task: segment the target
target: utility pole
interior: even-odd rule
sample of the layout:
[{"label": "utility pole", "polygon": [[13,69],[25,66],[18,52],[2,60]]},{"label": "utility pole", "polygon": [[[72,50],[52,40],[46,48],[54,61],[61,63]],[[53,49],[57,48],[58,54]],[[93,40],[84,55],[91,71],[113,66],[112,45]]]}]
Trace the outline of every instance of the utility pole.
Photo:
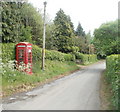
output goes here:
[{"label": "utility pole", "polygon": [[43,23],[44,21],[43,32],[43,43],[42,56],[42,70],[45,70],[45,40],[46,34],[45,36],[46,30],[46,8],[47,2],[45,0],[44,5],[44,19]]}]

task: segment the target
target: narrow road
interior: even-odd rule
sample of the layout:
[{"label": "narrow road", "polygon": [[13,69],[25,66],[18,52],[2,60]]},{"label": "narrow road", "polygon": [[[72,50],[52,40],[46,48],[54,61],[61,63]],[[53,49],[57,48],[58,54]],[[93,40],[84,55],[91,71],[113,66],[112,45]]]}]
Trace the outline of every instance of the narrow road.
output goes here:
[{"label": "narrow road", "polygon": [[3,103],[3,109],[6,110],[99,110],[100,108],[100,100],[99,96],[100,82],[101,73],[105,68],[105,62],[98,62],[98,63],[91,65],[85,68],[70,75],[63,78],[57,80],[49,84],[47,84],[42,87],[40,87],[29,92],[9,98],[10,99]]}]

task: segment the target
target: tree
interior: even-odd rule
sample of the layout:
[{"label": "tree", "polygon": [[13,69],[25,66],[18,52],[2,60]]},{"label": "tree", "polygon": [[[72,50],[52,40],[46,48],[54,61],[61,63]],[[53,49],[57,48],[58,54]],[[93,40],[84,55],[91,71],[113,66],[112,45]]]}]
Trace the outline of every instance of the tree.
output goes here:
[{"label": "tree", "polygon": [[56,16],[54,20],[55,29],[54,30],[53,35],[52,37],[54,41],[54,45],[52,46],[55,46],[59,51],[63,52],[67,52],[67,48],[70,44],[70,38],[74,37],[74,27],[72,22],[71,21],[70,16],[67,16],[61,8],[56,14]]},{"label": "tree", "polygon": [[86,41],[88,48],[88,52],[86,53],[93,54],[94,54],[95,50],[93,43],[92,45],[93,39],[91,35],[91,32],[90,31],[86,34],[85,39],[86,37]]},{"label": "tree", "polygon": [[73,36],[73,30],[74,28],[69,16],[66,15],[62,9],[60,9],[57,13],[55,19],[54,18],[54,23],[56,27],[56,31],[57,29],[56,34],[57,35],[59,35],[71,37]]},{"label": "tree", "polygon": [[13,0],[16,2],[0,2],[1,3],[3,8],[2,9],[2,38],[2,42],[6,43],[9,42],[16,42],[25,41],[32,42],[37,45],[42,46],[42,36],[43,24],[42,15],[38,12],[36,8],[35,8],[30,4],[26,2],[25,1],[27,0],[23,0],[23,2],[19,2],[19,0]]},{"label": "tree", "polygon": [[75,32],[76,34],[76,36],[83,36],[84,37],[85,36],[85,32],[82,27],[80,23],[79,23]]},{"label": "tree", "polygon": [[82,37],[77,37],[77,36],[73,38],[72,37],[72,42],[71,46],[78,47],[79,50],[77,51],[83,53],[88,53],[88,48],[87,47],[88,45],[86,43],[86,39]]},{"label": "tree", "polygon": [[36,8],[35,8],[30,4],[26,3],[25,5],[24,3],[21,9],[22,17],[22,22],[24,23],[25,27],[31,27],[31,31],[32,39],[33,43],[40,46],[41,47],[42,47],[42,43],[43,29],[43,24],[42,15],[38,9],[38,12]]},{"label": "tree", "polygon": [[118,21],[117,19],[116,21],[114,21],[102,24],[99,28],[94,31],[94,44],[96,48],[97,52],[97,54],[101,57],[106,57],[108,55],[115,54],[119,54],[120,52],[120,50],[118,46],[120,46],[120,36],[118,36],[118,24],[119,26]]},{"label": "tree", "polygon": [[20,3],[18,4],[15,2],[2,2],[2,9],[3,7],[2,14],[2,42],[15,42],[19,41],[21,37],[20,37],[19,33],[20,35],[20,31],[23,26],[23,24],[21,24],[20,17],[20,10],[19,6],[21,5]]},{"label": "tree", "polygon": [[53,36],[52,38],[53,34],[53,30],[55,29],[55,25],[54,24],[50,22],[51,23],[47,23],[46,28],[46,49],[55,50],[57,50],[56,46],[53,45],[55,44],[54,41],[55,43]]}]

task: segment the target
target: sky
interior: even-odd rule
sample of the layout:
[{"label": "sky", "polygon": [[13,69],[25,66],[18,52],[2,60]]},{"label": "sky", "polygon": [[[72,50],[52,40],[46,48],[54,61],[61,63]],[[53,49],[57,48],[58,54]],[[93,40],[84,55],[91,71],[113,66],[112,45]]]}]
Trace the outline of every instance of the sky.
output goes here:
[{"label": "sky", "polygon": [[82,26],[86,33],[90,31],[91,31],[92,34],[95,28],[99,28],[100,25],[107,22],[116,20],[118,17],[118,4],[119,0],[30,0],[28,1],[34,5],[32,6],[34,6],[40,9],[43,14],[44,7],[43,2],[47,1],[46,11],[49,15],[49,17],[52,21],[61,7],[65,13],[65,14],[70,16],[75,28],[75,30],[77,26],[79,22],[80,22]]}]

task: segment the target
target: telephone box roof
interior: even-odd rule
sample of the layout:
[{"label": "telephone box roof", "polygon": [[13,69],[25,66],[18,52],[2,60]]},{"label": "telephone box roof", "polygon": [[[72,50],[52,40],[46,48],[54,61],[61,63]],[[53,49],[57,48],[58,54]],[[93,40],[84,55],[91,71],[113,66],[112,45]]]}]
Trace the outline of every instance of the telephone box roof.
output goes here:
[{"label": "telephone box roof", "polygon": [[28,42],[21,42],[16,45],[33,45]]}]

